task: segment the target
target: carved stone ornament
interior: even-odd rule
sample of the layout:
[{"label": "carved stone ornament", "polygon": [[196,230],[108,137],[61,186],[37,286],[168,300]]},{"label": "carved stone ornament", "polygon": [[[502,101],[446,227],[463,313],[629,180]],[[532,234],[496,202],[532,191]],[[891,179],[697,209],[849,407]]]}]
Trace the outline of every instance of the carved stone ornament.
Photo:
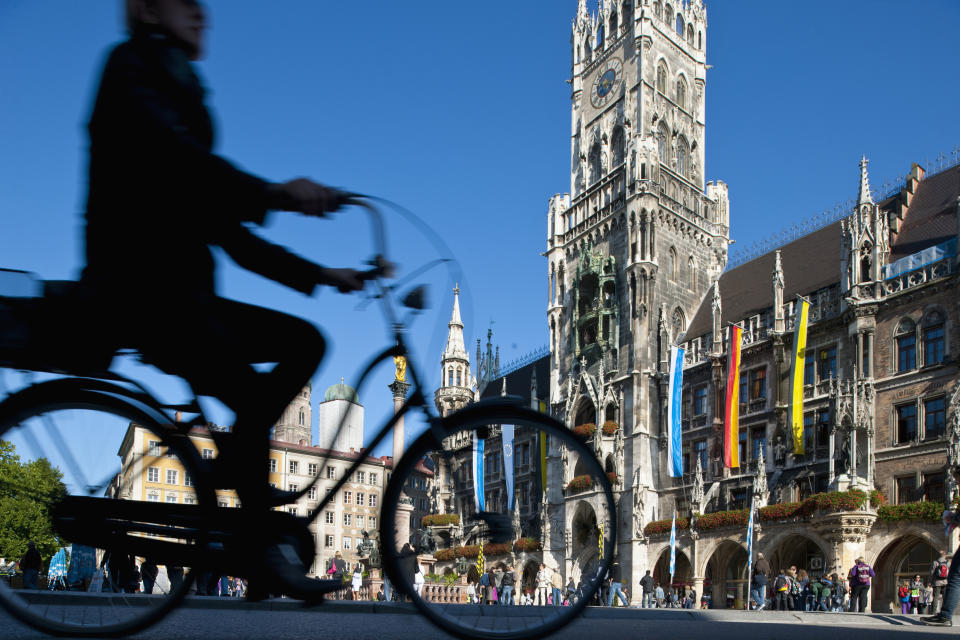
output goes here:
[{"label": "carved stone ornament", "polygon": [[875,513],[865,512],[847,512],[826,514],[812,522],[813,528],[828,541],[835,543],[864,543],[877,517]]}]

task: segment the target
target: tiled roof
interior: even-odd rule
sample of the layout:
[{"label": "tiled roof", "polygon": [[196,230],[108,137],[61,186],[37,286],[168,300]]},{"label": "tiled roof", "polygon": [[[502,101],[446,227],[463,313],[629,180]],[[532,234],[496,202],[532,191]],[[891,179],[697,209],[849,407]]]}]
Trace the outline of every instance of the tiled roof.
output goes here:
[{"label": "tiled roof", "polygon": [[[506,391],[507,395],[521,396],[525,400],[530,400],[531,384],[531,378],[536,371],[537,383],[537,397],[544,398],[548,396],[550,356],[548,355],[532,362],[506,375]],[[481,395],[482,398],[496,397],[501,395],[503,388],[503,376],[490,382],[486,387]]]},{"label": "tiled roof", "polygon": [[[840,281],[841,235],[840,222],[835,222],[785,245],[780,248],[784,275],[784,301],[790,301],[797,293],[804,295]],[[773,306],[773,294],[772,281],[775,262],[775,252],[770,252],[722,274],[719,285],[721,297],[722,321],[724,328],[729,321],[737,321]],[[712,331],[712,288],[706,294],[688,327],[685,339],[690,340]]]},{"label": "tiled roof", "polygon": [[957,199],[960,194],[960,165],[931,176],[919,183],[915,194],[898,233],[891,246],[891,262],[953,238],[957,236]]}]

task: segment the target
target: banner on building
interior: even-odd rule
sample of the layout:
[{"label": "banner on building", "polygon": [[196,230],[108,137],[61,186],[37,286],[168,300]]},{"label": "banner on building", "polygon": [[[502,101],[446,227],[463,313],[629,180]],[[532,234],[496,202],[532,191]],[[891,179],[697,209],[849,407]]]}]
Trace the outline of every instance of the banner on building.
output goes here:
[{"label": "banner on building", "polygon": [[730,341],[727,383],[726,390],[726,400],[724,430],[724,466],[728,468],[739,468],[739,373],[741,354],[742,329],[736,325],[732,325],[730,332]]},{"label": "banner on building", "polygon": [[514,475],[515,471],[514,462],[514,425],[502,425],[502,441],[504,473],[507,496],[507,511],[514,509]]},{"label": "banner on building", "polygon": [[475,507],[476,511],[485,511],[484,486],[484,440],[478,438],[475,430],[473,436],[472,455],[473,453],[474,489]]},{"label": "banner on building", "polygon": [[677,346],[671,346],[671,350],[668,393],[667,426],[667,474],[671,477],[681,477],[683,473],[682,462],[681,420],[682,384],[684,350]]},{"label": "banner on building", "polygon": [[794,453],[800,455],[804,454],[803,413],[803,396],[806,342],[809,304],[806,300],[801,298],[796,310],[794,350],[792,367],[791,420],[791,426],[793,435]]}]

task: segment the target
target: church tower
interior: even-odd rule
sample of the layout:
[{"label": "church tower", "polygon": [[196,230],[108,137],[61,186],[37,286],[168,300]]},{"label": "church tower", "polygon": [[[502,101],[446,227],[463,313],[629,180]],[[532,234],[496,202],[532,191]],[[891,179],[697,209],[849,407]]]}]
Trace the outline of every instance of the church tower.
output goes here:
[{"label": "church tower", "polygon": [[281,442],[312,446],[312,436],[311,427],[312,423],[311,406],[311,398],[312,384],[308,383],[286,408],[274,428],[274,439]]},{"label": "church tower", "polygon": [[[659,500],[651,498],[670,481],[665,474],[666,377],[670,345],[680,341],[689,321],[726,266],[729,237],[729,199],[724,182],[705,182],[706,8],[701,0],[601,0],[594,13],[580,0],[572,31],[570,192],[549,199],[547,227],[549,298],[547,311],[551,356],[550,398],[552,413],[567,425],[617,423],[613,435],[597,435],[594,447],[605,466],[622,472],[622,482],[614,487],[624,511],[617,516],[623,525],[618,541],[621,563],[634,583],[643,573],[642,535],[629,527],[634,519],[649,521]],[[562,491],[547,496],[551,511],[573,511]],[[556,558],[570,558],[570,549],[550,549]]]},{"label": "church tower", "polygon": [[445,348],[441,357],[441,383],[435,394],[435,404],[440,414],[445,416],[463,407],[473,401],[474,397],[472,389],[476,384],[471,377],[469,356],[465,347],[459,301],[459,288],[455,286],[452,315],[448,327],[448,335]]}]

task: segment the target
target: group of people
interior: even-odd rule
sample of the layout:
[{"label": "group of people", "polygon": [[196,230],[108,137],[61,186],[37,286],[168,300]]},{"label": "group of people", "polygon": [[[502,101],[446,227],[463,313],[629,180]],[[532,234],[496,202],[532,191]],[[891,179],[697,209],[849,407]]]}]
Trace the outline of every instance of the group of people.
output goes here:
[{"label": "group of people", "polygon": [[[871,566],[861,557],[857,558],[853,567],[845,574],[836,573],[811,576],[805,569],[794,566],[779,569],[775,574],[762,553],[758,553],[753,569],[750,604],[752,609],[759,610],[769,607],[774,610],[851,612],[863,612],[867,610],[871,585],[876,574]],[[938,611],[948,582],[949,566],[945,551],[941,549],[927,576],[917,574],[911,579],[898,581],[896,595],[902,614],[924,614]]]},{"label": "group of people", "polygon": [[[654,580],[649,569],[639,581],[642,594],[640,608],[680,608],[693,609],[698,607],[696,590],[691,587],[678,589],[671,587],[668,592],[664,590],[663,586]],[[699,608],[706,608],[708,602],[704,599],[699,602]]]}]

